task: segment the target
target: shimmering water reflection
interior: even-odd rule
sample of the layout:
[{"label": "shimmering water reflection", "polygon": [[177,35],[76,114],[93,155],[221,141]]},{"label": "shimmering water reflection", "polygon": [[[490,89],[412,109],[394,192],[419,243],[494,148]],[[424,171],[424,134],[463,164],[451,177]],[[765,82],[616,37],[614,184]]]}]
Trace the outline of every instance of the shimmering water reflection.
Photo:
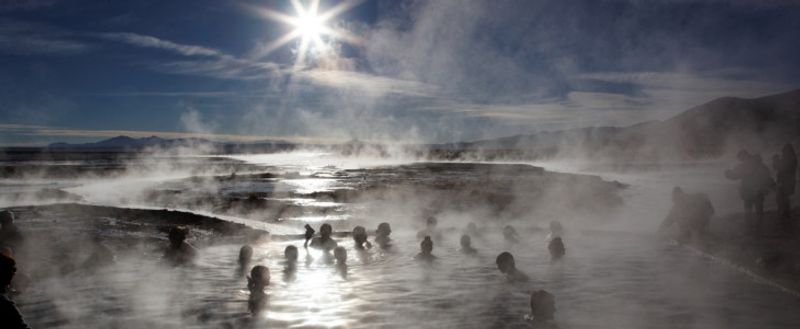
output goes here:
[{"label": "shimmering water reflection", "polygon": [[[393,235],[396,245],[392,252],[373,249],[366,252],[356,251],[351,240],[340,239],[339,244],[346,247],[349,257],[345,276],[320,251],[303,251],[302,241],[273,241],[256,245],[252,263],[245,269],[239,268],[236,259],[240,245],[219,245],[203,249],[196,266],[188,268],[170,268],[157,265],[157,254],[146,252],[138,257],[121,259],[119,263],[95,275],[71,275],[51,279],[18,297],[22,309],[34,327],[84,328],[88,327],[143,328],[182,327],[190,328],[249,327],[326,328],[330,327],[351,328],[482,328],[531,327],[523,318],[529,311],[529,291],[545,288],[557,297],[557,324],[564,328],[795,328],[800,327],[800,301],[668,243],[648,236],[625,234],[569,232],[566,237],[567,255],[563,261],[552,263],[547,253],[544,234],[523,232],[525,243],[512,246],[505,244],[497,231],[473,239],[473,245],[480,251],[476,257],[459,253],[457,234],[445,235],[445,240],[433,249],[437,259],[431,266],[412,260],[419,248],[413,231],[400,228]],[[246,272],[256,264],[268,265],[272,276],[267,310],[260,319],[253,319],[247,312]],[[530,283],[508,284],[494,266],[494,257],[502,250],[509,250],[516,256],[518,267],[533,278]],[[300,247],[300,258],[295,273],[284,272],[283,250],[288,243]]]}]

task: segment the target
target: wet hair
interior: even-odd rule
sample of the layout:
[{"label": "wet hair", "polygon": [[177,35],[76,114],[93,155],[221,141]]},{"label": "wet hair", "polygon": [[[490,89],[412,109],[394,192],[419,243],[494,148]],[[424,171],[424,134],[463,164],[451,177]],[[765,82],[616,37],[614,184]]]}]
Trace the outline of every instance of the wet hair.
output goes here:
[{"label": "wet hair", "polygon": [[562,238],[561,237],[557,237],[553,239],[552,239],[548,245],[548,249],[550,252],[552,257],[557,258],[558,258],[562,257],[565,253],[565,249]]},{"label": "wet hair", "polygon": [[332,227],[330,224],[325,223],[320,226],[320,235],[325,236],[330,236],[332,233],[333,232]]},{"label": "wet hair", "polygon": [[179,226],[174,227],[170,228],[168,235],[169,240],[172,242],[182,242],[187,238],[189,231],[189,229],[185,227]]},{"label": "wet hair", "polygon": [[0,254],[0,291],[5,292],[5,288],[9,285],[13,277],[16,272],[16,261],[12,256],[4,254]]},{"label": "wet hair", "polygon": [[260,287],[269,285],[270,277],[269,269],[265,266],[261,265],[257,265],[252,268],[250,274],[248,278],[248,287],[251,291],[254,289],[260,289]]},{"label": "wet hair", "polygon": [[420,244],[421,250],[428,253],[432,252],[434,243],[432,241],[430,236],[425,236],[423,240]]},{"label": "wet hair", "polygon": [[466,235],[462,235],[460,239],[460,245],[463,247],[470,247],[471,245],[471,240],[470,236],[465,234]]},{"label": "wet hair", "polygon": [[512,254],[508,252],[503,252],[496,257],[496,263],[498,268],[501,272],[505,273],[509,270],[515,267],[515,262],[514,258]]},{"label": "wet hair", "polygon": [[531,293],[530,302],[531,312],[534,317],[534,320],[549,320],[553,319],[553,314],[556,311],[555,306],[555,299],[553,295],[548,292],[544,290],[538,290]]},{"label": "wet hair", "polygon": [[249,245],[245,245],[240,248],[239,256],[239,260],[240,264],[242,264],[250,261],[252,257],[253,253],[253,248]]},{"label": "wet hair", "polygon": [[0,222],[3,226],[14,223],[13,222],[15,217],[13,212],[8,210],[3,210],[5,211],[0,212]]},{"label": "wet hair", "polygon": [[353,230],[352,232],[353,238],[357,245],[360,246],[365,242],[367,241],[367,234],[366,229],[362,226],[356,226]]},{"label": "wet hair", "polygon": [[334,252],[334,257],[337,261],[338,263],[342,264],[346,263],[347,257],[347,252],[345,248],[340,246],[339,246],[335,248],[334,247],[333,254]]},{"label": "wet hair", "polygon": [[377,230],[376,229],[376,234],[380,235],[387,236],[391,233],[391,228],[390,224],[386,222],[383,222],[379,224]]},{"label": "wet hair", "polygon": [[284,256],[287,260],[292,261],[297,261],[298,257],[298,248],[293,245],[288,245],[284,250]]}]

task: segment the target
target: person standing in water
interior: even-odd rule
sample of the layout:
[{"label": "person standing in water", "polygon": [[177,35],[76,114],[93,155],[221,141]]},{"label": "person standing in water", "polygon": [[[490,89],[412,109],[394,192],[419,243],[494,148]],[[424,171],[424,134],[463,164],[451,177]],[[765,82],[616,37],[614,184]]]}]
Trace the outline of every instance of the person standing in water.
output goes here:
[{"label": "person standing in water", "polygon": [[746,219],[754,228],[754,233],[758,233],[760,229],[763,216],[763,209],[764,197],[775,184],[768,169],[764,164],[760,156],[751,154],[745,150],[741,150],[737,156],[739,163],[736,167],[725,171],[726,178],[740,181],[739,193],[743,203]]},{"label": "person standing in water", "polygon": [[17,249],[23,243],[24,238],[14,222],[15,218],[14,213],[8,210],[3,210],[5,211],[0,212],[0,247],[8,247],[13,249]]},{"label": "person standing in water", "polygon": [[529,280],[529,277],[525,274],[517,269],[516,267],[514,258],[512,254],[508,252],[503,252],[497,256],[496,260],[496,264],[499,270],[506,275],[506,277],[509,282],[524,282]]},{"label": "person standing in water", "polygon": [[563,241],[561,237],[552,238],[548,244],[548,249],[551,255],[551,260],[555,261],[561,259],[565,254],[565,247]]},{"label": "person standing in water", "polygon": [[475,255],[477,254],[477,250],[471,246],[471,238],[470,236],[466,234],[461,236],[460,241],[461,248],[461,252],[467,255]]},{"label": "person standing in water", "polygon": [[544,290],[538,290],[531,293],[530,302],[531,313],[528,319],[537,324],[546,324],[554,320],[554,315],[556,311],[555,302],[555,296]]},{"label": "person standing in water", "polygon": [[663,231],[670,227],[673,223],[677,223],[680,234],[677,240],[684,241],[690,240],[692,237],[701,238],[707,234],[710,220],[714,213],[714,209],[707,195],[702,193],[688,194],[683,191],[679,186],[673,187],[672,197],[673,205],[669,213],[665,218],[660,226],[659,231]]},{"label": "person standing in water", "polygon": [[312,239],[310,245],[313,249],[314,248],[320,249],[326,252],[329,252],[338,246],[337,242],[331,238],[332,232],[332,226],[326,223],[321,225],[320,230],[320,236]]},{"label": "person standing in water", "polygon": [[432,254],[432,252],[434,243],[429,236],[425,236],[420,244],[421,252],[415,256],[415,260],[426,262],[431,262],[437,258]]},{"label": "person standing in water", "polygon": [[793,144],[785,144],[780,155],[776,154],[773,158],[773,168],[776,173],[776,181],[777,185],[776,192],[776,202],[782,225],[787,230],[791,229],[792,222],[791,219],[791,209],[790,196],[795,192],[797,164],[797,158]]},{"label": "person standing in water", "polygon": [[378,226],[374,240],[380,247],[382,249],[387,249],[391,247],[391,240],[390,235],[392,231],[389,223],[383,222],[378,225]]},{"label": "person standing in water", "polygon": [[197,253],[197,249],[186,241],[189,231],[186,227],[172,227],[168,233],[169,245],[164,252],[163,259],[173,265],[187,265],[193,263]]},{"label": "person standing in water", "polygon": [[355,244],[355,248],[359,250],[363,250],[371,248],[372,246],[367,240],[368,238],[367,233],[365,228],[361,226],[357,226],[353,229],[352,236]]},{"label": "person standing in water", "polygon": [[29,329],[29,327],[13,301],[7,296],[8,290],[16,272],[16,262],[13,257],[4,254],[0,254],[0,322],[3,329]]},{"label": "person standing in water", "polygon": [[261,265],[253,267],[248,278],[248,282],[247,286],[250,293],[248,304],[249,311],[255,316],[261,313],[266,308],[267,302],[267,295],[265,291],[270,282],[270,276],[269,269]]}]

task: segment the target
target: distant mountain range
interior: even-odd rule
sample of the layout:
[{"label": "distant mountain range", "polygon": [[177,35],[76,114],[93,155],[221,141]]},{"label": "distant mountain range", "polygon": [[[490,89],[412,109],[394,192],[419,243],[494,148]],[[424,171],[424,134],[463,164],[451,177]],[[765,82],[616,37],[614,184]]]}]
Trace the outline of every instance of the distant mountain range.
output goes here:
[{"label": "distant mountain range", "polygon": [[464,143],[440,144],[431,147],[447,158],[471,156],[537,159],[557,157],[574,158],[606,158],[629,161],[658,161],[714,158],[744,148],[757,152],[765,150],[774,150],[789,142],[800,142],[800,90],[753,99],[729,97],[720,98],[687,110],[668,120],[647,122],[625,127],[596,127],[522,135]]},{"label": "distant mountain range", "polygon": [[[647,122],[625,127],[594,127],[514,136],[480,141],[444,144],[408,145],[402,149],[410,155],[440,159],[477,158],[538,159],[558,157],[571,158],[604,158],[625,161],[655,161],[715,158],[743,147],[755,151],[776,149],[788,142],[798,142],[800,138],[800,89],[790,92],[753,99],[729,97],[720,98],[692,108],[668,120]],[[296,149],[302,145],[284,142],[226,143],[197,138],[166,139],[154,136],[138,139],[125,136],[120,136],[94,143],[77,144],[55,143],[46,148],[51,151],[85,151],[132,152],[156,149],[193,148],[203,148],[213,153],[246,153],[283,151]],[[374,155],[388,155],[387,148],[381,145],[354,141],[334,146],[304,145],[327,148],[349,155],[369,152]]]}]

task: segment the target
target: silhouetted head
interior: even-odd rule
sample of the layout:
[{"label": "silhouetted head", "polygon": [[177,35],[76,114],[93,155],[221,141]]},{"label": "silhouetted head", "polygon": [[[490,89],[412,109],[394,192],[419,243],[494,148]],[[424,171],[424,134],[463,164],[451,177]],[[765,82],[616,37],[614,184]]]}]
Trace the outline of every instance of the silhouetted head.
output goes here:
[{"label": "silhouetted head", "polygon": [[431,216],[426,219],[426,227],[430,229],[432,229],[436,227],[438,223],[437,217]]},{"label": "silhouetted head", "polygon": [[16,272],[16,261],[12,256],[4,254],[0,254],[0,292],[4,293],[11,282]]},{"label": "silhouetted head", "polygon": [[737,154],[737,159],[742,162],[744,162],[750,160],[752,156],[747,150],[741,149]]},{"label": "silhouetted head", "polygon": [[362,247],[362,246],[367,240],[368,236],[365,228],[361,226],[356,226],[353,230],[352,235],[357,247]]},{"label": "silhouetted head", "polygon": [[477,226],[474,222],[470,222],[467,226],[467,231],[470,232],[477,232],[478,230]]},{"label": "silhouetted head", "polygon": [[497,266],[499,270],[503,273],[508,273],[515,269],[515,261],[512,254],[508,252],[503,252],[497,256],[496,261]]},{"label": "silhouetted head", "polygon": [[1,212],[0,213],[0,225],[2,225],[2,227],[6,227],[10,225],[13,225],[14,217],[15,217],[13,212],[11,211],[5,210]]},{"label": "silhouetted head", "polygon": [[467,249],[471,248],[471,239],[469,235],[462,235],[460,239],[460,244],[462,248]]},{"label": "silhouetted head", "polygon": [[673,202],[678,202],[685,194],[680,186],[675,186],[672,191],[672,198]]},{"label": "silhouetted head", "polygon": [[531,313],[535,321],[542,321],[551,320],[554,318],[554,314],[556,310],[554,296],[545,290],[538,290],[531,293],[530,303]]},{"label": "silhouetted head", "polygon": [[558,237],[556,237],[550,241],[548,245],[548,249],[550,252],[552,258],[557,259],[562,257],[565,253],[565,246],[564,246],[562,238]]},{"label": "silhouetted head", "polygon": [[251,291],[258,290],[262,290],[269,285],[270,279],[270,273],[268,268],[262,265],[258,265],[253,267],[248,278],[248,287]]},{"label": "silhouetted head", "polygon": [[290,246],[285,247],[284,254],[285,259],[289,262],[296,262],[298,258],[298,248],[292,245],[288,245]]},{"label": "silhouetted head", "polygon": [[240,248],[239,257],[239,264],[242,265],[249,263],[252,257],[253,253],[253,248],[249,245],[245,245]]},{"label": "silhouetted head", "polygon": [[342,265],[346,264],[347,258],[347,252],[345,248],[340,246],[337,247],[333,249],[334,257],[336,260],[338,264]]},{"label": "silhouetted head", "polygon": [[376,234],[380,236],[389,236],[392,232],[390,224],[386,222],[383,222],[378,225],[377,231],[376,229]]},{"label": "silhouetted head", "polygon": [[326,224],[322,224],[320,228],[320,234],[322,238],[326,239],[331,237],[332,233],[332,227],[330,224],[324,223]]},{"label": "silhouetted head", "polygon": [[425,236],[423,240],[420,245],[421,249],[422,254],[431,254],[433,249],[433,242],[430,237],[431,236]]},{"label": "silhouetted head", "polygon": [[188,228],[178,226],[170,228],[168,235],[169,242],[174,246],[179,246],[184,242],[187,237],[189,232]]}]

